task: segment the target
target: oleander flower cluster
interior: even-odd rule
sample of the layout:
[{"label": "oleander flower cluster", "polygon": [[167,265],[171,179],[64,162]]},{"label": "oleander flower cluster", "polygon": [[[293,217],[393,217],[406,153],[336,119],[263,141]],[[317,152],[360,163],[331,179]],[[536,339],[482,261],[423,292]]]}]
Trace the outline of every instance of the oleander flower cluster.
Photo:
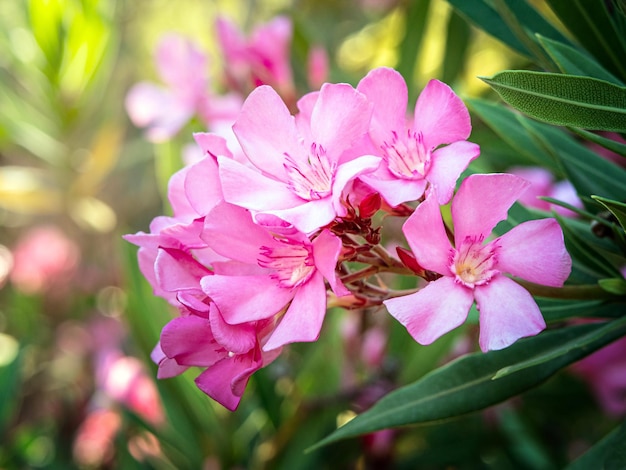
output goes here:
[{"label": "oleander flower cluster", "polygon": [[[563,286],[572,266],[558,222],[550,217],[521,223],[505,234],[494,238],[492,231],[530,184],[513,174],[472,174],[461,181],[460,176],[479,155],[479,146],[467,140],[471,131],[470,115],[461,99],[445,84],[434,79],[424,87],[414,107],[409,110],[407,86],[401,75],[391,68],[377,68],[366,75],[356,87],[341,83],[324,83],[321,88],[298,99],[295,116],[275,89],[265,84],[254,89],[243,103],[232,128],[236,143],[216,133],[198,133],[193,137],[205,157],[175,174],[170,180],[169,199],[174,215],[154,218],[149,231],[124,237],[139,247],[138,257],[141,270],[157,294],[177,308],[180,314],[165,326],[152,357],[159,365],[158,378],[171,377],[191,367],[203,368],[195,383],[201,390],[230,410],[237,408],[251,374],[272,362],[289,343],[317,341],[329,306],[359,309],[384,306],[420,344],[428,344],[462,324],[475,303],[480,313],[480,346],[483,351],[505,348],[522,337],[536,335],[546,326],[533,296],[514,279],[556,287]],[[380,234],[385,223],[395,216],[405,219],[402,232],[405,240],[394,248]],[[391,282],[378,282],[381,272],[415,276],[419,281],[411,292],[393,290]],[[443,220],[441,206],[451,205],[451,220]]]}]

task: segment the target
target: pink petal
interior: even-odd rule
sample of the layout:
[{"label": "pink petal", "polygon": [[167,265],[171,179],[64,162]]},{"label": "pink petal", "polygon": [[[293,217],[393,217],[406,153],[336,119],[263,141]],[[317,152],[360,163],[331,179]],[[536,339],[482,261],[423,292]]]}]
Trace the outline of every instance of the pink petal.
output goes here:
[{"label": "pink petal", "polygon": [[406,296],[389,299],[383,302],[390,314],[406,327],[410,335],[419,343],[425,345],[430,344],[443,335],[461,325],[465,320],[473,302],[473,295],[471,290],[457,283],[450,277],[442,277],[423,288],[417,292]]},{"label": "pink petal", "polygon": [[273,244],[275,240],[265,229],[254,223],[250,214],[246,209],[226,203],[222,203],[216,206],[206,217],[202,237],[206,240],[207,244],[219,254],[230,259],[256,265],[259,257],[260,247]]},{"label": "pink petal", "polygon": [[162,330],[160,342],[162,350],[167,357],[174,359],[179,365],[192,366],[209,366],[227,355],[227,351],[215,341],[210,326],[209,320],[193,315],[172,319]]},{"label": "pink petal", "polygon": [[439,207],[434,194],[430,193],[428,197],[419,205],[403,226],[403,232],[419,264],[424,268],[444,275],[449,273],[451,246],[446,233]]},{"label": "pink petal", "polygon": [[313,240],[313,252],[315,261],[315,265],[317,269],[329,283],[332,290],[338,296],[347,295],[350,293],[340,281],[336,270],[338,259],[342,249],[342,241],[328,230],[323,230],[318,237]]},{"label": "pink petal", "polygon": [[231,324],[238,324],[265,319],[274,315],[284,308],[294,296],[294,292],[290,289],[286,289],[279,286],[276,281],[267,276],[230,276],[215,275],[207,276],[201,280],[202,289],[217,305],[225,321]]},{"label": "pink petal", "polygon": [[356,89],[364,94],[374,105],[370,129],[370,134],[375,142],[379,145],[391,138],[391,131],[403,132],[406,127],[408,92],[405,81],[401,74],[393,69],[385,67],[381,67],[371,70],[359,83]]},{"label": "pink petal", "polygon": [[301,204],[302,200],[291,191],[285,183],[269,178],[258,172],[226,157],[218,157],[219,172],[224,199],[229,202],[255,211],[265,211],[290,208]]},{"label": "pink petal", "polygon": [[249,377],[262,366],[262,362],[255,359],[254,353],[250,353],[243,355],[237,355],[225,358],[207,369],[194,380],[199,389],[228,409],[234,411],[237,407],[240,401]]},{"label": "pink petal", "polygon": [[329,70],[329,59],[328,54],[325,48],[321,46],[317,46],[313,45],[309,50],[307,58],[307,81],[311,89],[317,89],[321,87],[323,83],[328,80]]},{"label": "pink petal", "polygon": [[322,199],[314,200],[306,202],[295,207],[281,210],[264,211],[265,213],[274,215],[291,224],[301,232],[306,234],[310,234],[333,221],[337,214],[331,197],[327,197]]},{"label": "pink petal", "polygon": [[339,165],[336,171],[332,188],[332,193],[333,201],[336,213],[340,215],[344,215],[345,209],[343,202],[342,194],[348,183],[360,176],[374,172],[380,165],[382,160],[378,157],[369,155],[364,155]]},{"label": "pink petal", "polygon": [[481,236],[487,238],[497,223],[507,218],[507,212],[512,205],[530,185],[526,180],[511,174],[475,174],[468,177],[463,181],[452,203],[452,218],[454,223],[455,239],[457,247],[468,236],[476,237]]},{"label": "pink petal", "polygon": [[234,158],[232,153],[228,147],[226,139],[220,135],[209,133],[198,132],[193,134],[194,139],[205,155],[211,156],[215,159],[219,156],[225,156],[229,158]]},{"label": "pink petal", "polygon": [[245,153],[251,162],[262,171],[279,179],[283,178],[285,174],[283,165],[285,153],[297,158],[304,155],[304,148],[299,143],[294,120],[286,106],[278,94],[270,86],[261,86],[252,91],[244,103],[240,115],[232,127]]},{"label": "pink petal", "polygon": [[556,219],[547,219],[531,220],[518,225],[494,242],[500,247],[497,257],[497,268],[502,272],[508,273],[534,283],[556,287],[561,287],[571,272],[571,259],[565,247],[562,231]]},{"label": "pink petal", "polygon": [[175,34],[166,34],[160,41],[156,53],[156,61],[160,77],[172,88],[191,95],[200,94],[208,88],[207,71],[207,61],[206,57],[197,45],[185,37]]},{"label": "pink petal", "polygon": [[381,195],[390,206],[394,207],[402,203],[409,201],[414,201],[418,199],[423,195],[427,183],[425,179],[413,180],[409,180],[399,179],[392,175],[390,180],[379,177],[379,173],[386,176],[390,175],[389,171],[385,168],[381,168],[373,173],[361,176],[360,179]]},{"label": "pink petal", "polygon": [[479,156],[480,152],[479,146],[473,143],[465,141],[458,141],[437,150],[432,154],[432,164],[426,176],[426,178],[434,187],[440,205],[448,203],[452,197],[456,184],[457,180],[461,174],[468,166],[470,162]]},{"label": "pink petal", "polygon": [[479,343],[482,351],[495,350],[506,348],[522,337],[532,336],[537,334],[547,326],[536,303],[528,291],[507,277],[501,275],[493,277],[488,284],[478,286],[474,289],[477,305],[480,312],[480,334]]},{"label": "pink petal", "polygon": [[192,290],[200,290],[200,279],[205,276],[212,273],[207,268],[199,263],[190,255],[184,251],[168,248],[159,248],[154,267],[157,280],[161,288],[167,291]]},{"label": "pink petal", "polygon": [[431,80],[420,94],[415,107],[414,120],[414,129],[423,134],[426,148],[433,149],[442,144],[448,144],[460,140],[465,140],[471,133],[471,123],[469,113],[465,105],[449,86],[437,80]]},{"label": "pink petal", "polygon": [[243,354],[253,349],[257,344],[256,330],[253,323],[244,323],[237,325],[231,325],[225,322],[218,308],[213,304],[211,304],[209,318],[212,332],[216,341],[228,351],[237,354]]},{"label": "pink petal", "polygon": [[167,357],[163,352],[159,343],[157,343],[150,356],[153,362],[158,365],[157,379],[161,379],[170,378],[179,375],[188,369],[188,366],[181,366],[177,364],[175,360]]},{"label": "pink petal", "polygon": [[223,200],[221,184],[219,178],[218,165],[213,157],[207,156],[198,162],[188,167],[184,184],[184,189],[188,202],[193,208],[197,214],[205,215],[216,205]]},{"label": "pink petal", "polygon": [[286,344],[296,342],[307,342],[316,341],[319,336],[326,311],[326,289],[321,273],[317,272],[307,282],[298,288],[290,306],[271,336],[263,347],[264,351],[276,349]]},{"label": "pink petal", "polygon": [[326,83],[322,87],[311,116],[311,131],[314,141],[325,149],[331,160],[337,161],[341,153],[346,149],[356,140],[366,133],[369,127],[372,108],[366,97],[347,84],[332,84]]}]

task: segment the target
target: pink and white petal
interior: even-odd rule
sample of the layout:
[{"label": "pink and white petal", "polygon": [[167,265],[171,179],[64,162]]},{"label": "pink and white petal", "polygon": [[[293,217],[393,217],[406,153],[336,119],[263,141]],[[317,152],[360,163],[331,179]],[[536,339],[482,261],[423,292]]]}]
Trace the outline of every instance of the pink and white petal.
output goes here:
[{"label": "pink and white petal", "polygon": [[214,208],[205,219],[203,231],[201,235],[208,245],[217,253],[229,259],[256,265],[259,257],[260,247],[272,245],[275,241],[268,231],[253,222],[250,212],[243,208],[227,203],[221,203]]},{"label": "pink and white petal", "polygon": [[212,273],[207,268],[199,263],[189,254],[184,251],[170,248],[159,248],[154,267],[157,281],[162,289],[171,292],[183,290],[200,290],[200,279],[205,276]]},{"label": "pink and white petal", "polygon": [[480,330],[479,344],[482,351],[505,349],[522,337],[533,336],[545,329],[546,324],[535,301],[529,292],[512,280],[502,275],[497,275],[489,283],[475,288],[474,293],[480,314],[479,318]]},{"label": "pink and white petal", "polygon": [[260,170],[279,179],[284,178],[285,172],[283,165],[286,154],[291,155],[293,159],[298,159],[305,154],[304,149],[300,143],[294,119],[278,94],[270,86],[260,86],[252,91],[244,103],[240,114],[233,127],[236,136],[249,160]]},{"label": "pink and white petal", "polygon": [[464,323],[473,302],[473,294],[471,290],[455,282],[452,277],[444,277],[432,282],[417,292],[406,296],[389,299],[383,302],[390,314],[406,327],[410,335],[419,343],[425,345],[431,344],[441,336]]},{"label": "pink and white petal", "polygon": [[298,288],[291,304],[280,322],[263,347],[264,351],[276,349],[286,344],[296,342],[310,342],[318,340],[326,310],[326,289],[322,274],[317,271],[307,282]]},{"label": "pink and white petal", "polygon": [[275,315],[285,307],[294,296],[293,290],[280,287],[276,281],[267,276],[230,276],[215,275],[204,277],[201,281],[201,286],[204,291],[218,307],[225,321],[233,325],[265,319]]},{"label": "pink and white petal", "polygon": [[373,173],[361,176],[360,179],[369,186],[380,194],[383,199],[392,207],[394,207],[402,203],[419,199],[423,195],[427,183],[425,179],[415,180],[409,180],[399,179],[392,176],[390,180],[377,177],[379,173],[390,173],[385,169],[384,171],[380,169]]},{"label": "pink and white petal", "polygon": [[160,342],[163,353],[168,357],[176,360],[179,365],[192,366],[210,366],[227,355],[227,351],[215,341],[210,325],[210,320],[194,315],[175,318],[166,324],[161,333]]},{"label": "pink and white petal", "polygon": [[236,325],[232,325],[225,322],[219,310],[215,304],[211,304],[209,312],[209,319],[213,335],[216,341],[228,351],[237,354],[244,354],[256,347],[258,342],[255,327],[253,323],[244,323]]},{"label": "pink and white petal", "polygon": [[511,206],[530,185],[526,180],[511,174],[475,174],[469,176],[462,182],[451,206],[455,235],[456,247],[468,236],[474,237],[481,236],[487,238],[495,226],[501,221],[506,219],[508,211]]},{"label": "pink and white petal", "polygon": [[195,218],[199,215],[193,207],[188,198],[185,188],[185,181],[190,169],[189,167],[184,167],[171,176],[168,182],[168,200],[173,211],[175,217],[179,219],[184,219]]},{"label": "pink and white petal", "polygon": [[160,343],[157,343],[150,356],[153,362],[158,365],[157,378],[162,379],[174,377],[181,374],[189,368],[188,366],[182,366],[176,363],[174,359],[167,357],[161,348]]},{"label": "pink and white petal", "polygon": [[360,138],[368,131],[372,112],[372,105],[363,94],[357,91],[351,86],[347,84],[333,84],[327,83],[322,86],[311,116],[311,132],[314,142],[322,146],[331,160],[338,161],[340,155],[355,141]]},{"label": "pink and white petal", "polygon": [[460,140],[465,140],[470,135],[471,129],[470,115],[465,105],[449,86],[437,80],[431,80],[422,91],[416,103],[414,117],[414,130],[423,134],[426,148],[432,149],[442,144],[448,144]]},{"label": "pink and white petal", "polygon": [[432,154],[431,166],[426,177],[435,190],[439,204],[443,205],[449,202],[453,195],[454,190],[456,186],[456,182],[463,171],[468,167],[469,163],[479,156],[480,150],[479,145],[466,141],[458,141],[440,148]]},{"label": "pink and white petal", "polygon": [[248,353],[243,355],[236,355],[228,357],[208,368],[194,380],[199,389],[216,401],[233,412],[238,406],[249,377],[257,370],[261,367],[260,361],[255,361],[252,353]]},{"label": "pink and white petal", "polygon": [[203,93],[208,88],[207,71],[207,59],[199,46],[181,35],[171,33],[163,36],[158,44],[156,54],[156,63],[160,78],[173,89],[178,90],[187,94],[195,95]]},{"label": "pink and white petal", "polygon": [[332,290],[338,296],[348,295],[350,293],[340,280],[336,270],[338,259],[342,249],[342,243],[339,238],[326,229],[321,232],[320,235],[313,240],[313,252],[315,263],[317,269],[329,283]]},{"label": "pink and white petal", "polygon": [[326,198],[315,200],[305,202],[295,207],[281,210],[264,211],[265,213],[273,215],[291,224],[301,232],[306,234],[310,234],[333,221],[337,214],[331,196]]},{"label": "pink and white petal", "polygon": [[357,90],[363,93],[373,103],[374,107],[370,128],[370,134],[376,143],[380,144],[391,138],[391,131],[404,132],[406,125],[408,94],[407,85],[402,75],[393,69],[385,67],[380,67],[370,71],[358,84]]},{"label": "pink and white petal", "polygon": [[500,247],[497,252],[497,269],[537,284],[561,288],[571,272],[571,258],[566,249],[561,228],[555,219],[548,219],[531,220],[519,224],[494,242]]},{"label": "pink and white petal", "polygon": [[319,91],[310,92],[301,97],[297,102],[298,112],[295,117],[296,124],[298,131],[304,142],[313,142],[313,137],[311,133],[311,117],[314,109],[319,97]]},{"label": "pink and white petal", "polygon": [[202,132],[198,132],[193,134],[194,139],[197,144],[205,155],[211,156],[215,159],[219,156],[225,156],[229,158],[233,158],[233,155],[228,146],[227,140],[223,137],[214,133]]},{"label": "pink and white petal", "polygon": [[342,198],[344,189],[351,181],[363,175],[371,173],[377,170],[381,164],[382,158],[370,155],[364,155],[340,164],[337,168],[334,179],[332,189],[332,194],[333,202],[335,206],[335,211],[342,216],[345,209]]},{"label": "pink and white petal", "polygon": [[449,274],[450,256],[452,248],[448,239],[438,203],[434,194],[430,192],[426,198],[416,209],[403,226],[402,230],[417,261],[422,267],[430,271],[445,275]]},{"label": "pink and white petal", "polygon": [[256,211],[269,211],[275,209],[286,209],[302,204],[303,200],[295,195],[288,187],[286,183],[265,176],[257,171],[247,167],[236,161],[225,157],[218,157],[219,173],[224,199],[228,202]]}]

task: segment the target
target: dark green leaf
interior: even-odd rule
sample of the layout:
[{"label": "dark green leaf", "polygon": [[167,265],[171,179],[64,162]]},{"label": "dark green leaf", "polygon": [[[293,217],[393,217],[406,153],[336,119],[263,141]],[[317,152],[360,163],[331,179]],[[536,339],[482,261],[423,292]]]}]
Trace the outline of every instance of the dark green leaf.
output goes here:
[{"label": "dark green leaf", "polygon": [[430,5],[430,0],[416,0],[408,3],[406,14],[406,32],[400,47],[400,57],[396,68],[405,78],[410,83],[412,81],[419,50],[423,40],[429,16],[428,12]]},{"label": "dark green leaf", "polygon": [[471,31],[467,22],[453,10],[449,17],[447,26],[446,49],[443,58],[443,68],[441,78],[444,83],[453,84],[462,72],[466,61],[466,54],[470,43]]},{"label": "dark green leaf", "polygon": [[626,230],[626,204],[618,201],[612,200],[598,196],[592,195],[592,198],[597,201],[609,210],[616,218],[622,227],[622,228]]},{"label": "dark green leaf", "polygon": [[573,131],[582,137],[603,147],[621,156],[626,157],[626,144],[618,142],[614,140],[609,138],[603,137],[597,134],[580,129],[572,128]]},{"label": "dark green leaf", "polygon": [[626,295],[626,281],[622,278],[613,278],[609,279],[602,279],[597,282],[605,291],[618,295]]},{"label": "dark green leaf", "polygon": [[609,433],[605,437],[579,458],[566,467],[566,470],[612,469],[618,470],[626,467],[626,457],[624,454],[624,442],[626,442],[626,422],[623,422],[620,426]]},{"label": "dark green leaf", "polygon": [[621,316],[626,307],[626,300],[620,303],[604,300],[571,300],[540,298],[535,298],[547,323],[554,323],[573,318],[581,317],[614,318]]},{"label": "dark green leaf", "polygon": [[593,78],[568,75],[527,71],[503,71],[490,78],[481,78],[487,83],[510,105],[536,119],[555,125],[577,127],[594,130],[626,132],[626,88]]},{"label": "dark green leaf", "polygon": [[570,353],[571,351],[582,350],[594,344],[601,344],[596,349],[605,345],[622,336],[626,333],[626,317],[622,317],[612,322],[607,323],[602,327],[598,329],[564,343],[555,343],[554,347],[527,360],[502,368],[494,375],[493,380],[500,380],[512,374],[544,364]]},{"label": "dark green leaf", "polygon": [[557,16],[583,47],[610,71],[622,79],[626,79],[626,68],[624,60],[626,53],[626,40],[623,33],[617,29],[608,12],[604,1],[574,0],[546,0]]},{"label": "dark green leaf", "polygon": [[587,76],[607,81],[614,84],[623,86],[623,83],[594,60],[589,54],[564,43],[539,35],[536,36],[541,45],[546,51],[564,74]]},{"label": "dark green leaf", "polygon": [[386,428],[411,424],[428,423],[458,416],[488,407],[527,390],[541,383],[562,368],[576,361],[604,345],[608,340],[603,337],[572,349],[563,350],[561,354],[548,361],[511,374],[499,380],[491,380],[496,372],[504,367],[515,364],[523,360],[531,359],[553,350],[555,345],[571,343],[588,336],[607,324],[586,324],[543,333],[533,338],[522,340],[503,350],[471,354],[458,359],[430,373],[413,384],[398,389],[385,396],[370,409],[354,419],[317,444],[315,448],[343,439]]},{"label": "dark green leaf", "polygon": [[528,57],[533,56],[525,45],[519,40],[489,3],[484,0],[448,0],[449,3],[464,17],[484,31],[502,42],[517,52]]}]

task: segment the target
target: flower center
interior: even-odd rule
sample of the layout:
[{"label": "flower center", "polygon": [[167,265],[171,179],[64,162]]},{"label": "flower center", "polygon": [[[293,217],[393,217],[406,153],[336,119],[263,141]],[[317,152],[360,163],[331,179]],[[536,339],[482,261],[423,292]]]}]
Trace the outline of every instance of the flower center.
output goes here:
[{"label": "flower center", "polygon": [[286,239],[279,239],[280,244],[271,247],[261,246],[261,255],[258,262],[261,267],[272,269],[275,271],[270,274],[271,278],[278,281],[281,287],[290,288],[299,286],[308,281],[314,272],[315,268],[312,249],[312,245],[303,242]]},{"label": "flower center", "polygon": [[297,161],[287,154],[284,166],[289,182],[288,184],[291,191],[301,198],[310,201],[324,198],[330,194],[332,189],[333,178],[336,170],[336,163],[330,161],[324,148],[320,145],[313,143],[311,146],[309,156],[306,161]]},{"label": "flower center", "polygon": [[455,275],[456,281],[461,283],[470,288],[488,283],[494,275],[499,272],[494,268],[497,263],[497,258],[496,254],[497,246],[493,244],[482,245],[483,237],[471,237],[467,236],[457,249],[453,251],[452,263],[450,267],[451,272]]},{"label": "flower center", "polygon": [[381,146],[383,153],[383,157],[387,162],[389,170],[396,176],[403,179],[423,179],[430,167],[431,159],[431,151],[425,147],[422,133],[408,129],[405,136],[399,136],[395,131],[391,132],[393,136],[391,142],[384,142]]}]

